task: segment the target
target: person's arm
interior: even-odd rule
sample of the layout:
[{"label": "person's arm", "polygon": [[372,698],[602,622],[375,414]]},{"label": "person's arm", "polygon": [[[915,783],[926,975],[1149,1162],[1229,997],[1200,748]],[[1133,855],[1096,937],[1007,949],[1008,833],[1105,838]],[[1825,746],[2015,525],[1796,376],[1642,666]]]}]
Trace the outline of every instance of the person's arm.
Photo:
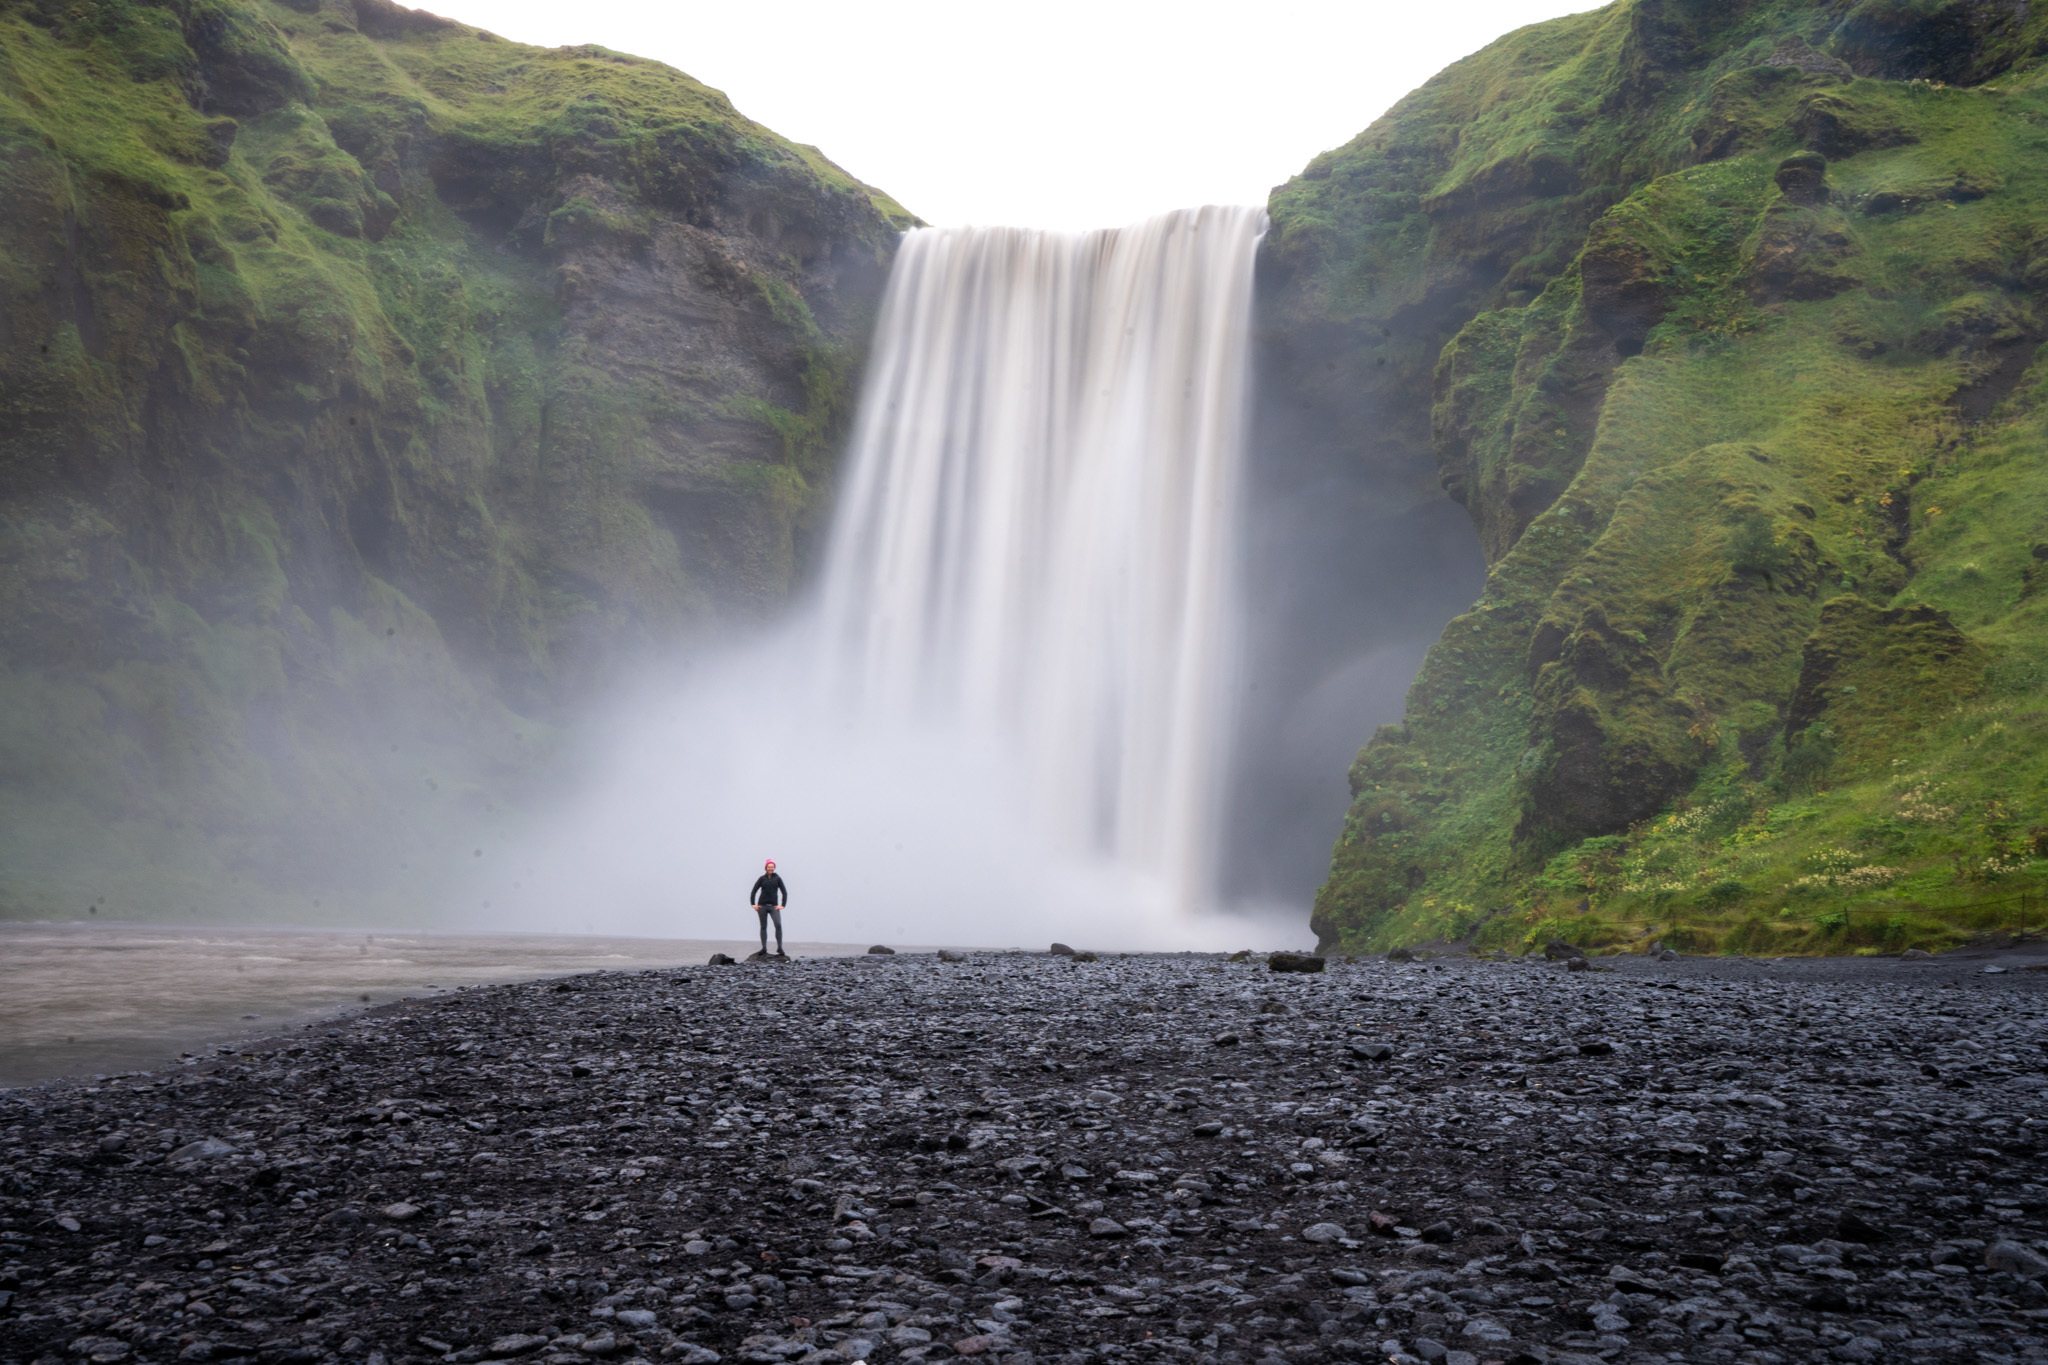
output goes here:
[{"label": "person's arm", "polygon": [[750,906],[758,906],[762,898],[763,886],[766,881],[765,875],[757,878],[750,893]]},{"label": "person's arm", "polygon": [[780,892],[780,898],[782,906],[786,908],[789,902],[789,896],[786,881],[781,879],[778,873],[778,881]]}]

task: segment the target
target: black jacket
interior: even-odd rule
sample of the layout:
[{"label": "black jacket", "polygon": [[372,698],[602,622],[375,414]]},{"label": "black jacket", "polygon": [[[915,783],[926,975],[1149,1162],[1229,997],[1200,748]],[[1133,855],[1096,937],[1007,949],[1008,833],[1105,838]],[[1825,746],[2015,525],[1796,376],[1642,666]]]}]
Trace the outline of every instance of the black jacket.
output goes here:
[{"label": "black jacket", "polygon": [[778,873],[768,872],[759,877],[753,886],[750,903],[758,906],[769,907],[787,904],[787,888]]}]

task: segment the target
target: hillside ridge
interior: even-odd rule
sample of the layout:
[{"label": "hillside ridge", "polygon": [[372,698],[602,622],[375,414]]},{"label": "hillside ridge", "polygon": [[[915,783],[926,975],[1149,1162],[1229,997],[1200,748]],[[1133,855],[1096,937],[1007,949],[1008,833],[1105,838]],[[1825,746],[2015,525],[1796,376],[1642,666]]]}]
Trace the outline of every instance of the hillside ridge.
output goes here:
[{"label": "hillside ridge", "polygon": [[2039,292],[2048,275],[2040,218],[2048,17],[2004,3],[1629,0],[1517,32],[1447,70],[1273,195],[1267,266],[1275,344],[1328,359],[1298,366],[1292,395],[1369,469],[1430,458],[1489,557],[1486,591],[1442,633],[1411,690],[1404,720],[1375,734],[1352,767],[1352,802],[1312,922],[1326,947],[1374,948],[1429,939],[1829,951],[1938,942],[2011,925],[2041,884],[2048,672],[2036,579],[2044,556]]},{"label": "hillside ridge", "polygon": [[789,597],[815,536],[867,334],[900,229],[915,220],[825,159],[743,118],[720,93],[660,64],[593,46],[539,50],[384,0],[9,0],[0,9],[0,455],[0,907],[10,913],[306,915],[395,880],[410,885],[507,804],[557,723],[651,653],[701,647]]}]

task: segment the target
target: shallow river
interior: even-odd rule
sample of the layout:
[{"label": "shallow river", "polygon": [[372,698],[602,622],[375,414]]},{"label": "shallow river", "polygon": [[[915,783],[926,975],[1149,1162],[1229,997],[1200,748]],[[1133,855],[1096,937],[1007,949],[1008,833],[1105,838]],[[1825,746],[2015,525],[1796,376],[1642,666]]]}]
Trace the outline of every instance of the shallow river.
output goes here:
[{"label": "shallow river", "polygon": [[[465,934],[210,928],[111,924],[0,923],[0,1086],[153,1066],[352,1008],[472,985],[605,969],[632,969],[704,962],[714,951],[744,956],[756,942],[525,934]],[[862,947],[790,942],[787,948],[798,956],[848,955]]]}]

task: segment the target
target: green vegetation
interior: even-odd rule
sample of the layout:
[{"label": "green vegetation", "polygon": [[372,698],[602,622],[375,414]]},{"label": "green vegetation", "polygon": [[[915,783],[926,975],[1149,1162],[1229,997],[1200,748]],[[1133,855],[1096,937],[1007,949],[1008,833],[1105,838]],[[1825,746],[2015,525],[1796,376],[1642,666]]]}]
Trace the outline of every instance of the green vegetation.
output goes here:
[{"label": "green vegetation", "polygon": [[867,325],[905,212],[824,160],[742,117],[720,93],[661,65],[592,47],[542,51],[378,0],[19,0],[0,9],[0,602],[0,914],[314,913],[427,899],[420,876],[512,803],[558,709],[648,642],[700,638],[724,617],[787,593],[823,496]]},{"label": "green vegetation", "polygon": [[1282,318],[1339,329],[1351,344],[1297,397],[1320,404],[1347,378],[1373,403],[1434,379],[1429,431],[1388,421],[1366,455],[1397,460],[1425,444],[1478,527],[1492,567],[1484,597],[1445,631],[1411,692],[1406,721],[1375,736],[1353,767],[1353,801],[1315,917],[1325,944],[1364,949],[1441,937],[1506,947],[1560,936],[1592,946],[1668,945],[1706,951],[1850,951],[1938,945],[2048,917],[2048,662],[2038,590],[2048,459],[2039,285],[2048,275],[2042,126],[2048,125],[2048,19],[2006,20],[1962,3],[1722,6],[1638,0],[1521,32],[1452,68],[1273,199]]}]

